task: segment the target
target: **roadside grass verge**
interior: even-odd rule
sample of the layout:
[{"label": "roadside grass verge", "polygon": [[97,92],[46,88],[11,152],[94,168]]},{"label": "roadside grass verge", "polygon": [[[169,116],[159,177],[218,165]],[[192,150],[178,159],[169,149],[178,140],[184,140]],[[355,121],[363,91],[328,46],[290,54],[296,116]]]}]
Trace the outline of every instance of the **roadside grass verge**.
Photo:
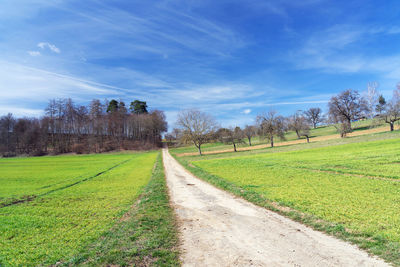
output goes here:
[{"label": "roadside grass verge", "polygon": [[175,219],[173,211],[169,204],[169,200],[162,161],[161,154],[159,154],[153,172],[152,177],[149,183],[144,189],[137,202],[114,226],[95,242],[78,255],[63,265],[102,266],[180,266],[178,249],[177,244],[178,240]]},{"label": "roadside grass verge", "polygon": [[[134,203],[142,190],[148,183],[151,177],[153,167],[159,152],[148,152],[143,153],[79,156],[68,156],[37,158],[0,159],[0,185],[7,184],[13,191],[16,198],[32,190],[38,196],[32,200],[0,208],[0,261],[2,266],[25,266],[50,265],[60,261],[66,260],[80,252],[82,248],[96,241],[104,232],[109,230]],[[63,172],[83,177],[65,182],[64,178],[69,179]],[[17,170],[13,170],[15,166],[19,166]],[[45,190],[36,190],[43,187]],[[20,189],[20,184],[25,185]],[[6,199],[11,196],[6,194]]]},{"label": "roadside grass verge", "polygon": [[[175,157],[181,164],[195,175],[222,189],[232,193],[258,205],[269,209],[319,230],[356,244],[370,253],[378,256],[395,265],[400,266],[400,186],[399,156],[400,138],[380,141],[357,143],[288,152],[266,153],[253,155],[222,158],[200,157],[196,159],[192,157]],[[388,180],[370,179],[362,174],[380,177],[390,177],[395,180]],[[335,173],[320,172],[311,170],[334,170]]]}]

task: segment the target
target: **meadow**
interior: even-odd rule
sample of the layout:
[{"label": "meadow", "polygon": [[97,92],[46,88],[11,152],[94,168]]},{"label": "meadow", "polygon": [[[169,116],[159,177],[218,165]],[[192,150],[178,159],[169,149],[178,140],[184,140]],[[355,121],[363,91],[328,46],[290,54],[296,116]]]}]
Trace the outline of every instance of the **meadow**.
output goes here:
[{"label": "meadow", "polygon": [[[267,207],[316,228],[357,244],[361,247],[397,265],[400,264],[400,178],[400,139],[393,133],[383,133],[373,136],[374,141],[359,142],[372,137],[365,136],[347,139],[349,144],[337,144],[333,142],[328,146],[322,142],[314,144],[321,147],[310,148],[309,144],[298,145],[296,150],[286,152],[291,146],[270,149],[251,154],[253,152],[229,153],[199,157],[176,157],[184,166],[198,176],[220,187],[259,205]],[[274,149],[276,153],[265,153]]]},{"label": "meadow", "polygon": [[[27,266],[38,265],[49,265],[77,260],[76,255],[82,255],[90,245],[98,241],[100,237],[110,231],[126,212],[131,210],[133,205],[151,180],[152,174],[163,178],[163,172],[152,173],[159,152],[145,152],[143,153],[119,153],[88,155],[71,155],[30,158],[14,158],[0,159],[0,265],[10,266],[21,265]],[[164,214],[169,218],[166,222],[168,227],[172,226],[171,217],[172,212],[165,204],[158,209],[164,209]],[[162,190],[158,193],[166,197],[165,185],[161,183]],[[138,239],[141,233],[149,234],[140,229],[134,233]],[[137,216],[146,217],[146,213],[135,214],[132,220],[137,220]],[[141,256],[136,248],[135,256]]]}]

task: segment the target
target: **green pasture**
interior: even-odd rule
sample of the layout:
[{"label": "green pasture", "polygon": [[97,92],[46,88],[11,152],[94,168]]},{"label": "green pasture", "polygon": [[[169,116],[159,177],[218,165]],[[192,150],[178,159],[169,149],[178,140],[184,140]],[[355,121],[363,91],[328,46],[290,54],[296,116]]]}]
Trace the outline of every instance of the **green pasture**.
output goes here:
[{"label": "green pasture", "polygon": [[33,198],[65,187],[90,177],[114,167],[119,164],[133,157],[128,154],[93,154],[91,155],[70,155],[56,156],[36,157],[4,158],[0,159],[0,207],[29,198]]},{"label": "green pasture", "polygon": [[0,265],[25,266],[54,264],[59,261],[63,262],[79,252],[85,246],[96,240],[103,233],[111,227],[133,204],[144,186],[149,182],[158,152],[140,153],[101,154],[95,155],[0,159]]}]

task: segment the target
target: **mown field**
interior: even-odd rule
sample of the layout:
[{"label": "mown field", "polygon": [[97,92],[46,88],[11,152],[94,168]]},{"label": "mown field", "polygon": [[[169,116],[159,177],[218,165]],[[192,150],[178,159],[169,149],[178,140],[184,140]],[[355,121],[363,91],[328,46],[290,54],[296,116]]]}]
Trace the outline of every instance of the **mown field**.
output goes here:
[{"label": "mown field", "polygon": [[[358,141],[353,143],[308,149],[306,144],[297,147],[298,150],[277,152],[273,153],[258,153],[254,155],[246,153],[231,153],[198,157],[176,157],[187,168],[198,176],[220,187],[243,197],[255,203],[278,211],[288,216],[319,229],[353,242],[375,254],[399,266],[400,263],[400,138],[394,138],[396,133],[384,133],[374,137],[379,141],[359,142],[369,137],[353,138]],[[393,138],[385,140],[378,140],[385,137]]]},{"label": "mown field", "polygon": [[[59,262],[73,262],[78,260],[77,255],[82,259],[91,244],[98,242],[99,238],[107,233],[129,211],[150,180],[153,174],[163,178],[163,173],[158,169],[157,173],[152,173],[159,152],[148,152],[146,153],[121,153],[74,156],[58,156],[52,157],[0,159],[0,265],[11,266],[21,265],[25,266],[42,265],[50,265]],[[164,210],[168,227],[173,227],[172,213],[167,202],[158,206],[159,211]],[[140,239],[141,234],[149,234],[138,227],[136,232],[130,234]],[[158,180],[161,196],[167,197],[165,186]],[[127,216],[132,219],[123,221],[138,220],[138,216],[146,217],[144,213],[134,212],[135,216]],[[131,253],[132,258],[140,255],[140,249],[133,247]],[[174,230],[169,229],[173,237],[166,235],[158,241],[162,241],[167,237],[174,241]],[[93,252],[95,256],[106,253],[102,250]],[[157,217],[155,225],[159,225],[160,218]],[[177,259],[172,252],[172,261]],[[127,257],[118,257],[123,261]],[[151,254],[153,250],[146,251]],[[147,219],[149,224],[152,219]],[[107,259],[113,261],[113,257]]]}]

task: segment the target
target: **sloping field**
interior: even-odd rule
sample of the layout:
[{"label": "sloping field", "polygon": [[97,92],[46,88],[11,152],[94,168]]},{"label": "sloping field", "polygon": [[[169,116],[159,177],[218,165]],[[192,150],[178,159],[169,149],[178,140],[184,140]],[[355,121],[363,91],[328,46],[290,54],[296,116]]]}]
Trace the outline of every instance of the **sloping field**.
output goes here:
[{"label": "sloping field", "polygon": [[94,241],[128,210],[135,200],[143,187],[149,182],[157,155],[157,151],[147,153],[90,155],[80,156],[66,156],[31,158],[0,159],[0,265],[20,265],[29,266],[41,264],[48,265],[67,259],[77,253],[86,245]]},{"label": "sloping field", "polygon": [[[231,191],[238,194],[248,194],[250,200],[260,204],[259,197],[295,211],[308,215],[310,219],[304,222],[323,230],[337,232],[340,236],[357,243],[362,247],[396,264],[400,264],[400,152],[400,138],[382,141],[366,142],[297,151],[208,160],[192,161],[192,170],[198,175],[229,190],[235,187],[228,184],[236,185],[240,190],[232,189]],[[323,228],[323,222],[333,223],[334,227],[329,230]]]}]

